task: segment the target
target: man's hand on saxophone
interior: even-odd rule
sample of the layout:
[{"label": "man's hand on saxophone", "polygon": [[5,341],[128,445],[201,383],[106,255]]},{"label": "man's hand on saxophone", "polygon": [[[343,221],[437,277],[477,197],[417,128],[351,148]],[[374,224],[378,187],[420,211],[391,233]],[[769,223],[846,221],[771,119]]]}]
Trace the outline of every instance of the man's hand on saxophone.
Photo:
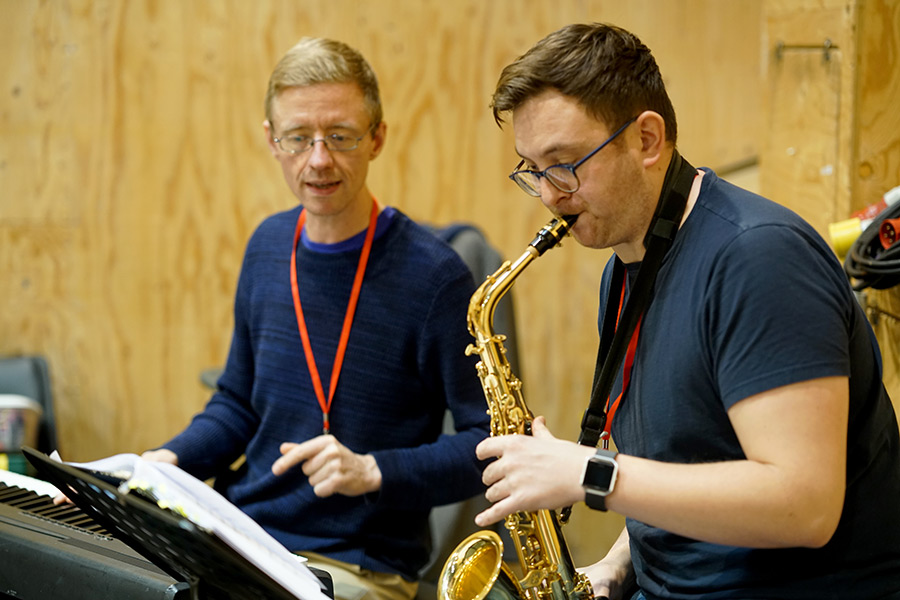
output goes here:
[{"label": "man's hand on saxophone", "polygon": [[512,513],[523,511],[535,511],[549,506],[564,507],[583,501],[586,494],[580,484],[582,472],[586,459],[594,454],[595,449],[555,438],[547,427],[543,416],[534,419],[532,426],[532,436],[512,435],[490,437],[482,441],[476,448],[477,457],[482,460],[493,458],[497,459],[485,468],[482,479],[488,487],[485,496],[493,505],[475,517],[477,525],[484,527],[499,521]]},{"label": "man's hand on saxophone", "polygon": [[632,566],[628,531],[623,528],[621,534],[603,559],[589,566],[577,569],[590,579],[596,599],[613,600],[623,600],[624,591],[634,586],[634,570]]}]

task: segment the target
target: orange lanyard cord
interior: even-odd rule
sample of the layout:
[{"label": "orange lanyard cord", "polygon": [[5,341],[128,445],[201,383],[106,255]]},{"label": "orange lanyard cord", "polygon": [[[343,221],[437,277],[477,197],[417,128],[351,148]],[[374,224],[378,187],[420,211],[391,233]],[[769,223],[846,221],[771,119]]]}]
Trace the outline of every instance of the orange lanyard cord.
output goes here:
[{"label": "orange lanyard cord", "polygon": [[319,373],[315,361],[300,301],[297,277],[297,247],[306,218],[305,207],[300,213],[295,230],[291,260],[291,287],[295,311],[302,343],[313,386],[323,415],[323,433],[330,433],[330,410],[348,343],[351,328],[366,268],[372,245],[378,216],[377,205],[373,197],[371,214],[364,244],[361,253],[334,361],[330,382],[329,394],[326,400]]},{"label": "orange lanyard cord", "polygon": [[[606,412],[607,416],[601,436],[604,448],[608,448],[612,421],[626,390],[630,380],[630,373],[634,362],[641,324],[643,315],[641,315],[638,320],[627,349],[623,370],[623,376],[622,389],[618,397],[610,404],[611,397],[607,397]],[[626,284],[624,279],[622,289],[619,305],[619,311],[617,318],[616,327],[618,327],[619,319],[621,316],[625,293]]]}]

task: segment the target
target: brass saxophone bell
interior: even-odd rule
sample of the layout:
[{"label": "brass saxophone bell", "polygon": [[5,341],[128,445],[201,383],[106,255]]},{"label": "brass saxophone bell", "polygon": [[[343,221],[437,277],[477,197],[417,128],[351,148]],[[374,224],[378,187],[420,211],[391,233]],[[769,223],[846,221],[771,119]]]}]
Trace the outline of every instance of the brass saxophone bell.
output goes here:
[{"label": "brass saxophone bell", "polygon": [[438,585],[438,598],[449,600],[520,600],[526,597],[518,581],[502,558],[503,550],[502,540],[496,532],[489,530],[483,530],[470,535],[459,544],[443,567]]}]

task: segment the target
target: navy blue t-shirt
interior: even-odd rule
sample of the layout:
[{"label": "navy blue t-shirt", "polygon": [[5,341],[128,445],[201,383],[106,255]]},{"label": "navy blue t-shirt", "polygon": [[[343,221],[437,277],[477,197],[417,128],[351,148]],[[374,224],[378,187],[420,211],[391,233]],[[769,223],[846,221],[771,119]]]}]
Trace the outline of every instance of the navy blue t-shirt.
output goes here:
[{"label": "navy blue t-shirt", "polygon": [[[644,316],[631,382],[612,423],[612,437],[620,453],[675,463],[697,463],[745,459],[726,410],[744,398],[785,385],[827,376],[846,376],[851,380],[846,499],[840,523],[831,541],[821,549],[760,550],[717,545],[685,538],[628,518],[627,524],[638,582],[647,598],[754,598],[881,598],[891,590],[900,596],[900,448],[896,418],[881,381],[881,359],[874,335],[833,252],[813,229],[788,209],[729,184],[706,170],[698,200],[660,269],[650,308]],[[601,287],[601,304],[606,301],[611,270],[608,265]]]}]

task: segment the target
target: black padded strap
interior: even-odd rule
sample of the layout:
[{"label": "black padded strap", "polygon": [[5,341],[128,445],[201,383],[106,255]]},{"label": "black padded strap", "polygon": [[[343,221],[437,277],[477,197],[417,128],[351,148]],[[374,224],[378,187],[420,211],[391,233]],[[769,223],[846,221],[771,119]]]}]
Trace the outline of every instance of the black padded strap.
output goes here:
[{"label": "black padded strap", "polygon": [[596,447],[606,423],[605,404],[627,349],[628,344],[641,316],[649,306],[656,277],[662,262],[676,236],[697,171],[675,150],[664,180],[658,204],[643,242],[647,250],[639,268],[636,280],[626,303],[617,327],[616,322],[619,311],[620,292],[626,269],[620,259],[616,256],[600,341],[590,403],[583,416],[579,444]]}]

